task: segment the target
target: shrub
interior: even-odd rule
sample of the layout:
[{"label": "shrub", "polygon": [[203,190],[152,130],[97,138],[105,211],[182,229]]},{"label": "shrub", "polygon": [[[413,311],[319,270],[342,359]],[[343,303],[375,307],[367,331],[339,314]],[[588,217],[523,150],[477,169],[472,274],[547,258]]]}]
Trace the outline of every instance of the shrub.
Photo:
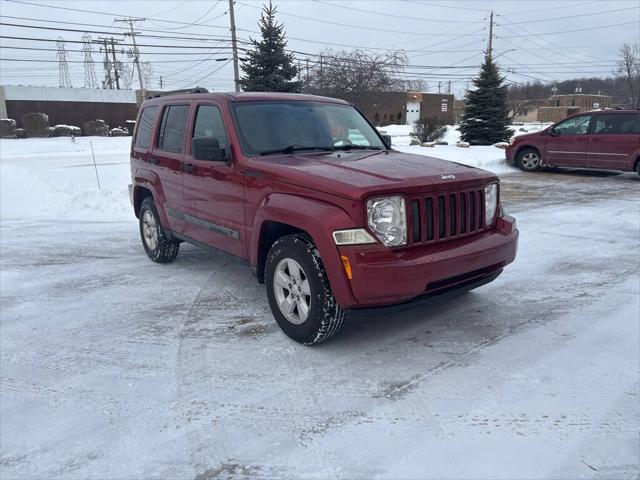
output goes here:
[{"label": "shrub", "polygon": [[56,125],[54,128],[54,137],[62,137],[81,136],[81,130],[79,127],[66,125]]},{"label": "shrub", "polygon": [[25,129],[21,128],[16,128],[14,132],[15,134],[15,138],[19,139],[23,139],[26,138],[26,133]]},{"label": "shrub", "polygon": [[27,113],[21,116],[21,120],[27,137],[39,137],[44,138],[49,137],[49,120],[47,115],[43,113]]},{"label": "shrub", "polygon": [[15,138],[16,121],[12,119],[0,119],[0,138]]},{"label": "shrub", "polygon": [[84,131],[85,135],[90,136],[109,136],[109,127],[104,120],[97,119],[95,120],[87,121],[84,125]]},{"label": "shrub", "polygon": [[441,125],[435,119],[426,117],[418,120],[414,123],[414,127],[413,134],[419,138],[420,142],[434,142],[441,139],[446,132],[446,126]]},{"label": "shrub", "polygon": [[129,134],[127,130],[121,127],[117,127],[110,130],[109,135],[113,137],[118,137],[129,136]]}]

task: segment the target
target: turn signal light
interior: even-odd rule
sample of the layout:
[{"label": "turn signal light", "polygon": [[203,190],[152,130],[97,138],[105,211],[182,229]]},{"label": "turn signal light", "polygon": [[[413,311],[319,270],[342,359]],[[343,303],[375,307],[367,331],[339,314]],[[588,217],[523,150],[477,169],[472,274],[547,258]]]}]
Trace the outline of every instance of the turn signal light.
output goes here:
[{"label": "turn signal light", "polygon": [[352,271],[351,269],[349,260],[347,256],[343,255],[341,255],[341,257],[342,263],[347,277],[350,281],[352,278]]}]

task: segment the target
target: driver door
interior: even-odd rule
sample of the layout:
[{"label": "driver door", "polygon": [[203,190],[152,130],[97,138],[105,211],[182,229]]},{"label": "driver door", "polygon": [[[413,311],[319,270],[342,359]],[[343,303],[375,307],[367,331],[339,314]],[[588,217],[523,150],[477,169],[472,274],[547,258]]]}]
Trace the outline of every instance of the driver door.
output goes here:
[{"label": "driver door", "polygon": [[550,137],[547,143],[546,159],[545,163],[558,166],[577,167],[586,167],[586,153],[588,142],[591,122],[593,115],[587,114],[575,116],[560,122],[553,127],[550,132]]}]

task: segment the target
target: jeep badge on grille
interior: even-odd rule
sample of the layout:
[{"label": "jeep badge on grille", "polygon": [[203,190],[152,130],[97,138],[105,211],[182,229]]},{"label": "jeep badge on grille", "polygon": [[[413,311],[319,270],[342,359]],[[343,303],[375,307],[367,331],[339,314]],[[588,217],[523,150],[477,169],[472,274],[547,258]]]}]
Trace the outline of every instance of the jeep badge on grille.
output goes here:
[{"label": "jeep badge on grille", "polygon": [[450,179],[454,179],[456,178],[455,175],[451,174],[445,175],[446,174],[442,174],[440,175],[441,179],[445,180]]}]

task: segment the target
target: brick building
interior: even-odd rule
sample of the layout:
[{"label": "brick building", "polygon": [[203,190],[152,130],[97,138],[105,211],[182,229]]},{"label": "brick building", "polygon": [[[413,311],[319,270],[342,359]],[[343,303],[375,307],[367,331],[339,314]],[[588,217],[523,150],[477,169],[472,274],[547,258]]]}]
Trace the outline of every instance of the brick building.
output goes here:
[{"label": "brick building", "polygon": [[77,126],[82,128],[85,122],[90,120],[103,119],[110,127],[125,126],[127,120],[135,120],[137,114],[136,93],[132,90],[110,90],[75,88],[41,87],[2,85],[0,89],[0,118],[11,118],[16,120],[18,127],[22,127],[21,122],[22,115],[26,113],[37,112],[48,114],[50,125],[63,124]]},{"label": "brick building", "polygon": [[436,119],[439,124],[454,124],[454,96],[447,94],[437,94],[417,92],[369,92],[356,99],[345,98],[345,100],[353,102],[374,125],[402,124],[411,125],[418,119],[427,117]]}]

